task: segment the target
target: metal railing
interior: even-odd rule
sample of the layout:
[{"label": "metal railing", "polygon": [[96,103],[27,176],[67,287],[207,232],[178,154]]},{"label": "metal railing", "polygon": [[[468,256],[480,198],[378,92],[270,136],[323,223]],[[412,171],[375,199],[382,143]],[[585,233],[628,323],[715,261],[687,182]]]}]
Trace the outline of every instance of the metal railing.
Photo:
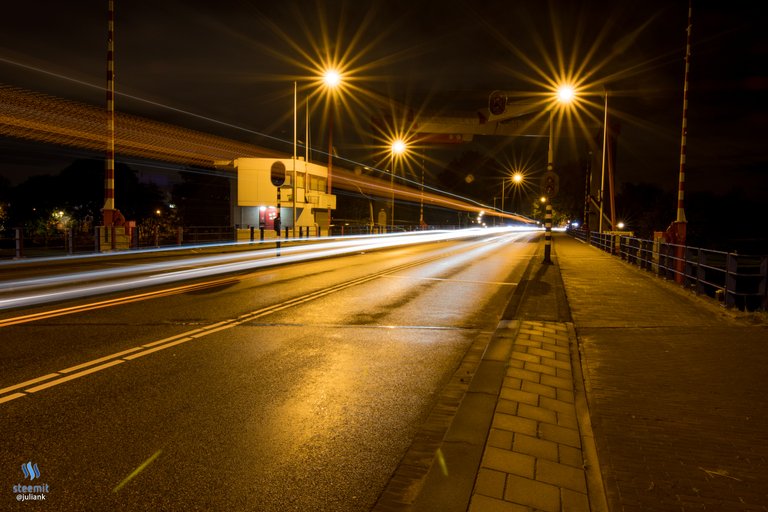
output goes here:
[{"label": "metal railing", "polygon": [[650,240],[615,234],[593,232],[587,233],[581,230],[569,230],[569,234],[585,241],[602,250],[615,255],[632,264],[666,279],[670,279],[699,294],[715,298],[729,308],[736,308],[746,311],[767,310],[768,306],[768,255],[746,255],[667,243],[662,240]]}]

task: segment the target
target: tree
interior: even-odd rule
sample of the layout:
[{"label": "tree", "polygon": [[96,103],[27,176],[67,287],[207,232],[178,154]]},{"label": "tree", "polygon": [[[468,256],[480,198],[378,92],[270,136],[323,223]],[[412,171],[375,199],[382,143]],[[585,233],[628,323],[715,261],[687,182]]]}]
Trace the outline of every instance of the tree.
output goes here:
[{"label": "tree", "polygon": [[184,226],[231,226],[230,189],[230,177],[190,169],[189,172],[181,173],[182,183],[175,185],[172,192],[172,201],[177,207],[179,217]]},{"label": "tree", "polygon": [[[31,177],[14,188],[10,211],[11,221],[16,225],[23,226],[31,232],[51,229],[52,222],[54,227],[62,224],[61,219],[66,217],[68,225],[81,226],[91,226],[100,222],[104,198],[104,160],[81,159],[75,161],[56,176],[44,175]],[[154,185],[140,183],[134,171],[125,164],[118,163],[115,168],[116,207],[122,212],[126,219],[139,221],[152,216],[155,209],[162,206],[164,202],[161,191]]]},{"label": "tree", "polygon": [[652,239],[654,231],[663,231],[674,217],[674,197],[672,193],[667,192],[655,185],[646,183],[631,183],[627,182],[622,184],[621,192],[616,196],[617,214],[617,221],[624,221],[631,230],[640,238]]}]

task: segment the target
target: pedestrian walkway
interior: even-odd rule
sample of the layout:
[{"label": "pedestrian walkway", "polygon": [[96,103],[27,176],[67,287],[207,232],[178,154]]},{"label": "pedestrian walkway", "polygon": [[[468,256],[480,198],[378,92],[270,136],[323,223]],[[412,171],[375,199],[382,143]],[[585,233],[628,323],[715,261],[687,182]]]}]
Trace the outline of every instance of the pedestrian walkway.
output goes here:
[{"label": "pedestrian walkway", "polygon": [[[593,446],[587,417],[581,417],[586,422],[580,432],[574,388],[571,348],[577,342],[572,324],[555,322],[523,321],[517,332],[481,464],[477,476],[469,511],[526,511],[532,509],[554,512],[564,511],[590,512],[590,502],[587,489],[588,467],[585,463],[584,448]],[[600,495],[602,491],[598,488],[594,494]]]},{"label": "pedestrian walkway", "polygon": [[[527,298],[507,308],[432,465],[413,501],[385,510],[499,512],[567,512],[768,511],[768,327],[764,319],[731,313],[710,299],[700,297],[565,234],[554,235],[552,266],[533,261],[527,278],[519,283]],[[467,403],[495,397],[495,407],[465,407]],[[488,432],[476,449],[478,436],[467,433],[467,424]]]},{"label": "pedestrian walkway", "polygon": [[708,298],[702,298],[563,234],[555,239],[558,264],[579,343],[591,418],[611,512],[712,510],[717,511],[768,511],[768,326],[754,317],[730,313]]}]

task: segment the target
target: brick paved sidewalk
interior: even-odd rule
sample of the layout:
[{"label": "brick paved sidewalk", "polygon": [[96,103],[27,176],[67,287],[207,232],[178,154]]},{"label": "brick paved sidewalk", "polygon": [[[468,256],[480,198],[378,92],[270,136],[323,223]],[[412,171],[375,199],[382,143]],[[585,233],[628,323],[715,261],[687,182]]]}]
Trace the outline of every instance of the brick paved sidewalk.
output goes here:
[{"label": "brick paved sidewalk", "polygon": [[[585,463],[584,448],[592,445],[591,432],[587,423],[580,433],[575,395],[571,350],[577,340],[572,324],[559,322],[523,321],[515,337],[511,355],[471,500],[469,512],[540,510],[550,512],[590,512],[590,501],[587,491],[589,465]],[[502,328],[495,335],[505,336]]]}]

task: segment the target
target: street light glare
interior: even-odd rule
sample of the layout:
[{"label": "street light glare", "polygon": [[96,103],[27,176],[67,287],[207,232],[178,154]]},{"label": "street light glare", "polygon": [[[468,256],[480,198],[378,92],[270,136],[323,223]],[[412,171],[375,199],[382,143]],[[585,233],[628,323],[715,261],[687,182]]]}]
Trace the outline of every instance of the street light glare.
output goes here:
[{"label": "street light glare", "polygon": [[575,91],[573,87],[569,85],[561,85],[557,90],[557,95],[558,101],[565,104],[569,103],[574,100],[575,95]]},{"label": "street light glare", "polygon": [[392,144],[391,149],[393,154],[400,155],[404,153],[406,149],[406,145],[404,141],[400,139],[396,139]]},{"label": "street light glare", "polygon": [[522,182],[523,178],[523,177],[522,173],[518,172],[517,172],[513,174],[512,178],[513,182],[518,184]]},{"label": "street light glare", "polygon": [[324,74],[323,79],[326,85],[331,88],[334,88],[340,84],[341,80],[341,76],[339,72],[333,69],[328,69]]}]

